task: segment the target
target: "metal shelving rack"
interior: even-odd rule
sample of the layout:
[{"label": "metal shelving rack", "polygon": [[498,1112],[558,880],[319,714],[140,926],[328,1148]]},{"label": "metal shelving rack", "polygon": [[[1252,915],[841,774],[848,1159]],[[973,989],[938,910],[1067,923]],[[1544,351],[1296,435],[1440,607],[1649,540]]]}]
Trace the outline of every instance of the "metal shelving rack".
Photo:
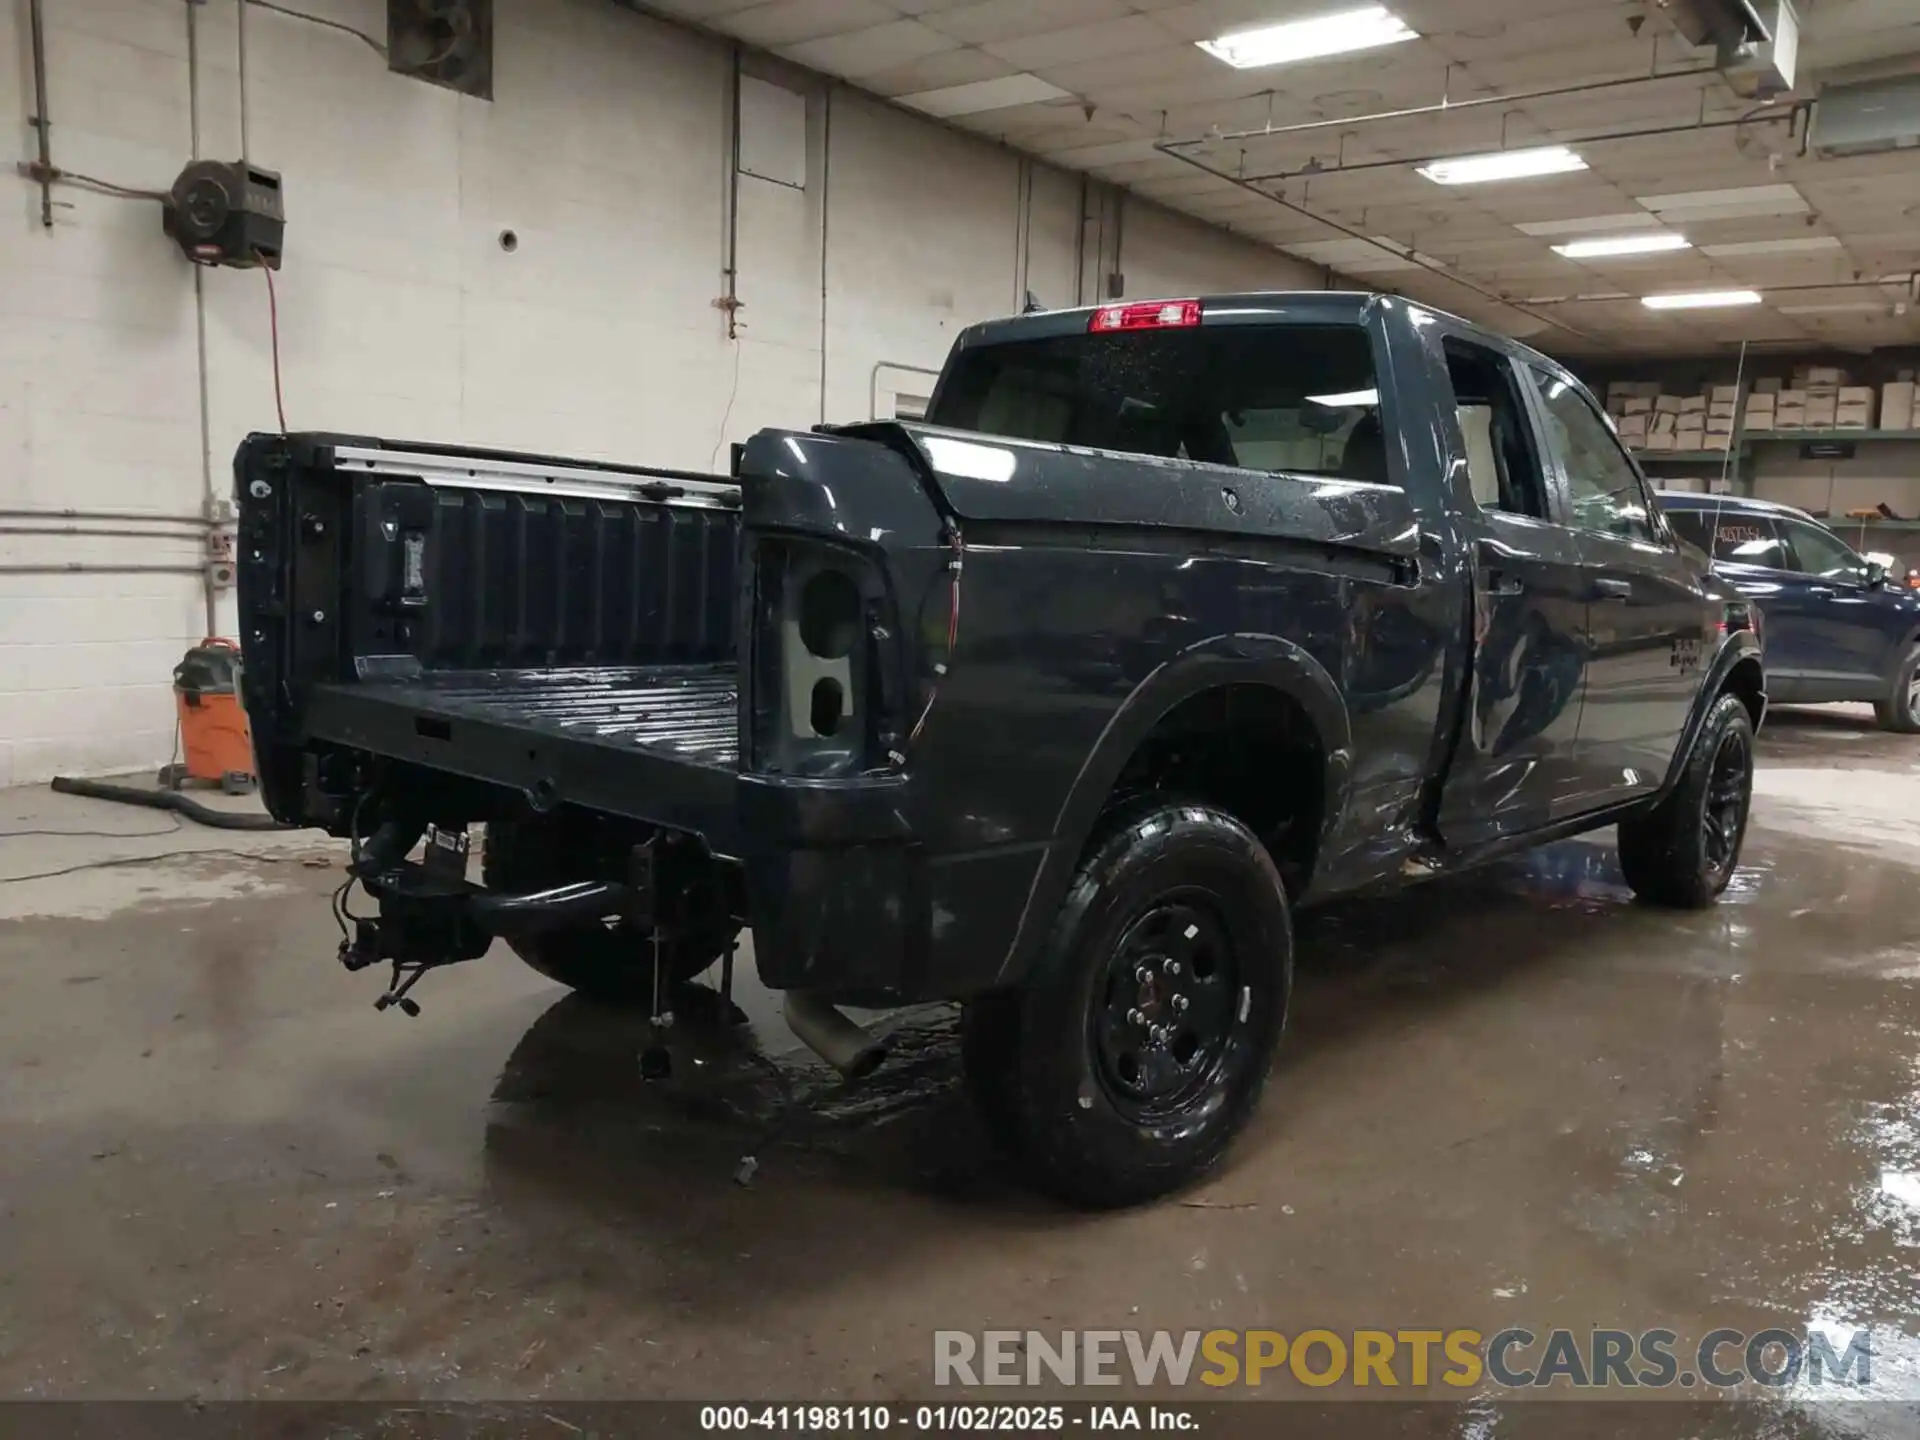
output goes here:
[{"label": "metal shelving rack", "polygon": [[[1724,470],[1736,493],[1750,493],[1751,475],[1747,467],[1754,447],[1765,444],[1882,441],[1920,443],[1920,430],[1891,431],[1858,429],[1824,428],[1783,430],[1737,431],[1728,451],[1712,450],[1691,451],[1645,450],[1631,452],[1644,468],[1657,475],[1656,467],[1677,466],[1693,469]],[[1866,522],[1889,527],[1920,528],[1920,521],[1892,521]]]}]

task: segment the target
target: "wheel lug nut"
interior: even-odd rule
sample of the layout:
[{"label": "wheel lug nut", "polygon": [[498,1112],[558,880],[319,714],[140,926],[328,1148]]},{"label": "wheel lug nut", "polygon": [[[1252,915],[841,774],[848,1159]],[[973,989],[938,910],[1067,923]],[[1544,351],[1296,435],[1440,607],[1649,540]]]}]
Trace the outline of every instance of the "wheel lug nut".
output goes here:
[{"label": "wheel lug nut", "polygon": [[1144,1025],[1145,1021],[1145,1017],[1142,1011],[1135,1007],[1128,1012],[1128,1022],[1136,1026]]},{"label": "wheel lug nut", "polygon": [[1165,972],[1171,976],[1178,976],[1183,972],[1179,960],[1168,958],[1164,964]]},{"label": "wheel lug nut", "polygon": [[1177,1012],[1183,1012],[1187,1010],[1189,1002],[1187,996],[1177,994],[1171,998],[1172,1008]]},{"label": "wheel lug nut", "polygon": [[1169,1036],[1168,1026],[1154,1026],[1151,1032],[1151,1037],[1156,1043],[1165,1044]]},{"label": "wheel lug nut", "polygon": [[1149,966],[1143,963],[1136,970],[1136,980],[1144,985],[1152,979],[1152,972]]}]

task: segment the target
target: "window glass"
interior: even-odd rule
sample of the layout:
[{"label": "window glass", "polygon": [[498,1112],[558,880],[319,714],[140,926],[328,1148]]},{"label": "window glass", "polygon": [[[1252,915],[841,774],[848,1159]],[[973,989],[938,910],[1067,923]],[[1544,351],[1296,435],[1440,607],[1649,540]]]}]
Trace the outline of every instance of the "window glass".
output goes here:
[{"label": "window glass", "polygon": [[1783,520],[1783,524],[1791,540],[1793,556],[1792,568],[1802,573],[1824,578],[1859,581],[1864,578],[1866,567],[1861,557],[1837,537],[1821,527],[1797,520]]},{"label": "window glass", "polygon": [[1571,522],[1577,527],[1652,542],[1657,536],[1645,490],[1615,435],[1587,398],[1575,387],[1554,376],[1530,368],[1529,372],[1543,401],[1547,420],[1547,444],[1558,456],[1566,473]]},{"label": "window glass", "polygon": [[1667,510],[1666,516],[1670,524],[1690,543],[1710,555],[1715,561],[1776,569],[1792,569],[1785,544],[1769,518],[1734,512],[1720,513],[1698,510]]},{"label": "window glass", "polygon": [[1370,342],[1359,326],[1206,326],[1060,336],[975,347],[957,356],[928,418],[937,425],[1026,439],[1277,471],[1391,483]]},{"label": "window glass", "polygon": [[1498,352],[1449,336],[1443,347],[1465,454],[1470,494],[1480,508],[1545,519],[1549,516],[1544,478],[1533,437],[1533,428],[1516,387],[1512,362]]}]

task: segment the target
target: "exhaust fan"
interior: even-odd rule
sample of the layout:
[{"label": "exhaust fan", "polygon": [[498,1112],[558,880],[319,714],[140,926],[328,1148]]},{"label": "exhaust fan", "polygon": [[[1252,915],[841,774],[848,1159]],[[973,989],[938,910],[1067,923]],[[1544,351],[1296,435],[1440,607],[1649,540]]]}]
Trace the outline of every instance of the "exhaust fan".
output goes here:
[{"label": "exhaust fan", "polygon": [[493,24],[493,0],[388,0],[388,61],[392,71],[486,100],[492,100]]}]

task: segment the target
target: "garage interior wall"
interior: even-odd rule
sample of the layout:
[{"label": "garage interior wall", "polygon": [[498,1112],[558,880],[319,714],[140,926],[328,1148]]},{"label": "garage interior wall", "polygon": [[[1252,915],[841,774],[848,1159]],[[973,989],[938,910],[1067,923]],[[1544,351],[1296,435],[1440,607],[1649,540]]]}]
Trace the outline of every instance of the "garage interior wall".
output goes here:
[{"label": "garage interior wall", "polygon": [[[122,186],[163,190],[189,158],[250,159],[285,176],[286,262],[277,279],[286,416],[290,427],[456,442],[702,469],[725,467],[728,443],[761,428],[914,411],[955,332],[974,320],[1016,310],[1028,290],[1050,307],[1101,298],[1106,273],[1122,272],[1131,295],[1236,287],[1323,287],[1325,272],[864,97],[751,55],[742,62],[752,173],[740,175],[731,225],[735,53],[724,44],[599,0],[497,0],[493,103],[396,76],[355,37],[234,0],[43,0],[54,164]],[[161,233],[158,205],[59,185],[52,230],[42,228],[39,187],[10,172],[0,222],[0,510],[0,562],[0,784],[156,766],[173,750],[172,666],[208,626],[199,519],[231,496],[230,457],[246,432],[276,428],[267,278],[255,270],[195,270]],[[27,0],[0,15],[0,104],[14,120],[17,160],[35,153]],[[302,0],[296,7],[383,37],[383,0]],[[723,298],[730,233],[737,258],[738,336],[730,341]],[[231,634],[232,595],[221,595],[211,618]],[[781,116],[804,115],[804,144],[796,144]]]}]

